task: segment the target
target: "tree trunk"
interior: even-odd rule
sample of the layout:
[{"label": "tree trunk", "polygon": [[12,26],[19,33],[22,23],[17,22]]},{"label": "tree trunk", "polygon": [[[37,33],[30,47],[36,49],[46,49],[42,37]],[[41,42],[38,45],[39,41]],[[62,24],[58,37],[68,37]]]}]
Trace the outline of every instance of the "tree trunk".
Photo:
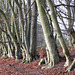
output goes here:
[{"label": "tree trunk", "polygon": [[[31,27],[31,31],[30,35],[31,33],[30,40],[31,40],[30,43],[30,50],[32,57],[32,59],[37,59],[36,47],[37,45],[37,9],[36,2],[35,2],[32,7],[32,16]],[[32,1],[34,2],[35,0]]]},{"label": "tree trunk", "polygon": [[[69,29],[73,28],[73,26],[74,20],[72,20],[71,17],[72,19],[71,14],[72,16],[70,7],[67,7],[68,19],[68,26],[69,24],[68,32],[69,30]],[[73,37],[71,35],[73,34],[69,34],[69,43],[72,47],[73,44],[71,39]],[[71,5],[70,4],[71,1],[66,0],[67,5]],[[74,17],[75,7],[73,13],[73,19],[75,18]],[[75,1],[74,0],[74,2],[75,2]],[[74,5],[75,5],[75,4],[74,3]]]},{"label": "tree trunk", "polygon": [[69,46],[73,47],[71,46],[73,46],[72,39],[72,38],[69,34]]},{"label": "tree trunk", "polygon": [[44,1],[42,0],[36,0],[38,10],[40,19],[41,21],[42,26],[44,34],[47,47],[49,52],[48,51],[49,55],[48,57],[50,61],[51,62],[47,63],[49,64],[41,68],[50,68],[57,64],[59,61],[59,59],[57,53],[55,49],[55,44],[53,34],[52,35],[49,23],[47,16],[43,7],[44,3]]},{"label": "tree trunk", "polygon": [[[23,56],[23,60],[24,58],[25,60],[22,61],[25,62],[23,61],[29,62],[33,61],[32,60],[29,48],[29,45],[27,37],[26,26],[25,26],[24,25],[24,21],[23,14],[21,7],[21,4],[19,4],[18,0],[14,0],[18,7],[20,16],[20,19],[22,27],[22,41],[23,45],[22,43],[23,49],[21,50],[25,50],[21,52],[27,52],[24,54],[23,55],[26,55],[26,59],[25,56]],[[25,32],[24,31],[24,26],[25,27]],[[22,19],[23,19],[23,20],[22,21]]]},{"label": "tree trunk", "polygon": [[19,49],[14,35],[12,34],[9,26],[10,26],[7,20],[7,18],[3,11],[0,9],[0,12],[3,17],[6,24],[7,30],[9,35],[13,41],[16,52],[15,51],[16,54],[15,55],[17,61],[19,59],[18,54],[19,53],[17,53]]},{"label": "tree trunk", "polygon": [[[17,45],[18,47],[18,51],[16,48],[15,53],[16,56],[17,54],[20,59],[21,54],[19,53],[20,51],[20,43],[21,43],[19,31],[19,27],[17,23],[17,21],[14,22],[14,26],[15,30],[14,28],[16,35],[15,36]],[[14,6],[11,5],[11,1],[9,0],[9,4],[13,15],[13,18],[16,19],[16,15],[17,11],[15,14],[14,10]]]},{"label": "tree trunk", "polygon": [[73,28],[72,28],[68,29],[69,36],[70,34],[72,38],[72,43],[74,46],[75,48],[75,32]]},{"label": "tree trunk", "polygon": [[71,60],[70,54],[67,47],[62,35],[60,28],[58,24],[57,19],[55,13],[53,4],[51,0],[46,0],[49,5],[50,10],[51,14],[51,18],[53,22],[55,30],[58,36],[59,41],[63,50],[63,52],[66,58],[66,62],[64,66],[68,66]]},{"label": "tree trunk", "polygon": [[31,27],[31,17],[33,13],[31,13],[31,0],[28,0],[27,3],[27,13],[28,11],[27,15],[28,19],[27,17],[27,37],[29,45],[30,45],[30,39],[31,33],[30,35]]}]

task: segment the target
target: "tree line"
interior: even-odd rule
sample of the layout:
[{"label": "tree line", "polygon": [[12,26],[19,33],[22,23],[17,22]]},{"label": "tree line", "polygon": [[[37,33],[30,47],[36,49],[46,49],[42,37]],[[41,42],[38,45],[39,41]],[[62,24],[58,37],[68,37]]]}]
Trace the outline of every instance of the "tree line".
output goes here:
[{"label": "tree line", "polygon": [[[54,31],[55,29],[55,33],[58,38],[60,44],[63,50],[63,53],[66,59],[64,66],[68,66],[72,60],[72,59],[67,46],[65,42],[64,38],[61,31],[59,22],[62,22],[62,24],[66,30],[69,36],[69,38],[70,42],[69,42],[72,47],[72,44],[75,48],[75,32],[73,27],[74,27],[75,9],[75,1],[69,0],[65,0],[63,5],[63,1],[58,0],[58,5],[56,4],[56,0],[55,1],[49,0],[0,0],[0,44],[2,51],[2,57],[5,57],[16,58],[16,61],[20,59],[20,58],[24,58],[23,59],[22,63],[28,63],[39,58],[39,54],[38,56],[36,49],[37,49],[37,19],[38,15],[39,15],[43,31],[47,48],[46,49],[47,57],[47,61],[45,62],[49,63],[47,65],[42,67],[43,68],[50,68],[54,66],[60,62],[61,55],[60,57],[57,47],[56,39],[54,35]],[[73,62],[73,66],[67,69],[68,71],[72,69],[74,67],[75,69],[75,59]],[[62,8],[61,10],[61,6],[63,6],[65,11],[64,12]],[[66,22],[67,20],[68,25],[67,27]]]}]

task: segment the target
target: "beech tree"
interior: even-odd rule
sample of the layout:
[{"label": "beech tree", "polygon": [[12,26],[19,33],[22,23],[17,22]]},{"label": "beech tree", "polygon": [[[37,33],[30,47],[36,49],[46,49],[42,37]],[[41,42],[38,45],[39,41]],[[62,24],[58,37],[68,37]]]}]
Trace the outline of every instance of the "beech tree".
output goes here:
[{"label": "beech tree", "polygon": [[[11,1],[9,0],[7,1],[3,0],[3,2],[2,0],[3,4],[1,4],[6,6],[3,6],[8,8],[3,8],[2,10],[2,5],[0,9],[0,14],[1,14],[5,22],[4,21],[5,25],[3,29],[1,24],[0,30],[2,31],[3,38],[5,38],[4,41],[2,41],[0,42],[3,46],[5,48],[3,54],[4,52],[3,56],[11,57],[13,57],[11,58],[16,57],[16,61],[17,60],[22,57],[23,57],[23,59],[22,63],[29,62],[30,62],[37,59],[39,56],[37,55],[36,48],[36,44],[37,46],[36,41],[37,43],[36,38],[37,40],[36,36],[37,37],[36,33],[37,27],[37,9],[36,5],[35,0],[33,0],[33,2],[31,6],[31,0],[27,1],[28,2],[27,4],[25,0],[20,1],[22,0],[17,1],[19,0],[15,0]],[[33,4],[32,10],[31,11],[31,7]],[[8,14],[9,11],[9,15],[8,16],[5,14]],[[31,19],[34,21],[33,23],[31,20]],[[33,13],[34,10],[36,13]],[[35,33],[33,32],[34,30],[35,32]],[[6,11],[7,13],[5,13]],[[33,14],[33,18],[32,16]],[[11,18],[11,22],[10,20]],[[6,39],[8,40],[5,40]]]},{"label": "beech tree", "polygon": [[51,18],[54,24],[54,27],[56,32],[58,36],[58,38],[62,48],[63,48],[63,52],[66,58],[66,62],[64,66],[68,66],[71,60],[70,55],[70,54],[64,40],[60,29],[58,24],[57,20],[54,9],[53,4],[51,0],[46,0],[49,5],[50,10],[51,14]]},{"label": "beech tree", "polygon": [[[32,7],[32,14],[31,23],[31,27],[30,32],[31,30],[30,37],[30,51],[33,59],[36,59],[40,56],[38,56],[36,51],[37,41],[37,8],[35,0],[32,0],[32,4],[34,1],[34,3]],[[34,45],[34,46],[33,47],[33,45]]]},{"label": "beech tree", "polygon": [[[58,2],[61,4],[57,5],[56,4],[57,14],[58,16],[62,22],[69,36],[69,46],[74,46],[75,48],[75,32],[73,26],[74,28],[74,24],[75,12],[75,7],[74,9],[75,4],[75,0],[74,1],[72,0],[65,0],[65,3],[63,5],[63,1],[58,0],[60,1]],[[75,68],[75,59],[67,70],[68,71],[69,71]],[[61,10],[60,6],[63,6],[65,10],[68,10],[64,12],[65,11]],[[64,19],[66,19],[66,21],[68,22],[68,26],[67,24]],[[60,12],[59,13],[59,11],[60,11]],[[63,15],[64,15],[64,16],[63,17]]]},{"label": "beech tree", "polygon": [[48,68],[52,67],[58,63],[59,62],[59,58],[55,49],[55,43],[54,39],[53,34],[51,31],[51,28],[49,24],[48,18],[43,7],[44,5],[44,0],[39,1],[41,0],[36,0],[37,5],[40,19],[41,20],[42,28],[44,33],[46,44],[48,49],[48,53],[47,57],[49,60],[48,61],[48,65],[41,68]]},{"label": "beech tree", "polygon": [[[60,26],[59,21],[61,21],[64,26],[66,30],[65,30],[72,39],[72,43],[75,47],[75,31],[73,27],[74,27],[75,9],[75,0],[74,1],[70,0],[64,0],[67,3],[63,4],[63,0],[59,0],[58,1],[59,5],[57,5],[55,4],[55,0],[54,1],[50,0],[0,0],[0,48],[2,49],[2,53],[3,57],[7,57],[14,58],[15,56],[16,60],[19,60],[20,58],[24,58],[23,59],[22,63],[26,63],[30,62],[39,58],[38,54],[37,56],[37,50],[36,52],[37,46],[37,18],[38,14],[37,13],[37,8],[38,10],[38,11],[40,19],[42,26],[43,31],[45,38],[46,46],[47,46],[46,50],[47,56],[47,61],[46,58],[45,58],[47,65],[42,67],[43,68],[50,68],[56,65],[60,60],[59,51],[58,53],[57,44],[54,35],[54,30],[58,38],[59,42],[63,50],[63,54],[65,55],[66,61],[64,66],[68,66],[69,65],[71,61],[71,57],[65,41],[63,36],[62,31],[60,28]],[[75,68],[75,59],[70,66],[66,71],[69,71]],[[58,7],[63,6],[65,7],[66,13],[63,12],[61,8]],[[68,28],[66,25],[64,18],[66,18],[66,19],[68,23]],[[71,5],[69,4],[74,3]],[[64,13],[65,17],[63,16]],[[59,19],[58,18],[59,16]]]}]

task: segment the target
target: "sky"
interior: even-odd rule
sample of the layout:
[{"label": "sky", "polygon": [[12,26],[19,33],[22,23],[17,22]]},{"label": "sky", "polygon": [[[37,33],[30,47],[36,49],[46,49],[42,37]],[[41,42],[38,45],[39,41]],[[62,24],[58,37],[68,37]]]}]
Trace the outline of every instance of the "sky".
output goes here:
[{"label": "sky", "polygon": [[[64,36],[67,38],[68,38],[68,35],[66,35],[67,33],[67,32],[64,26],[62,22],[59,18],[58,16],[57,19],[61,30],[64,30],[65,30],[65,31],[66,32],[62,31],[62,33],[66,33]],[[67,9],[63,6],[59,6],[58,8],[62,10],[63,13],[62,12],[61,14],[63,17],[69,17],[67,16],[66,16],[63,14],[64,13],[67,14]],[[63,20],[67,28],[69,27],[68,24],[68,20],[65,18]],[[59,3],[60,5],[59,0],[55,0],[53,1],[55,1],[55,5],[59,5]],[[61,0],[60,1],[62,1],[63,4],[66,4],[65,0]],[[41,23],[39,17],[38,16],[38,21],[40,25]],[[73,28],[74,26],[74,30],[75,28],[75,21],[73,25],[74,25]],[[73,5],[73,3],[74,2],[70,3],[70,5]],[[73,2],[74,0],[72,0]]]}]

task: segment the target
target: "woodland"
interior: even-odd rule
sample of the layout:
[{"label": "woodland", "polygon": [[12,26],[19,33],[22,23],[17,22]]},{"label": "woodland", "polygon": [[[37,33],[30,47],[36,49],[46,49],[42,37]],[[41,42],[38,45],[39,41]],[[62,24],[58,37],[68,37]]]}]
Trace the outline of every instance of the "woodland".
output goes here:
[{"label": "woodland", "polygon": [[[63,75],[74,75],[75,73],[75,0],[0,0],[0,75]],[[43,34],[44,34],[45,46],[38,46],[37,43],[38,42],[37,29],[39,32],[37,25],[40,25],[42,26]],[[39,24],[38,23],[39,21]]]}]

